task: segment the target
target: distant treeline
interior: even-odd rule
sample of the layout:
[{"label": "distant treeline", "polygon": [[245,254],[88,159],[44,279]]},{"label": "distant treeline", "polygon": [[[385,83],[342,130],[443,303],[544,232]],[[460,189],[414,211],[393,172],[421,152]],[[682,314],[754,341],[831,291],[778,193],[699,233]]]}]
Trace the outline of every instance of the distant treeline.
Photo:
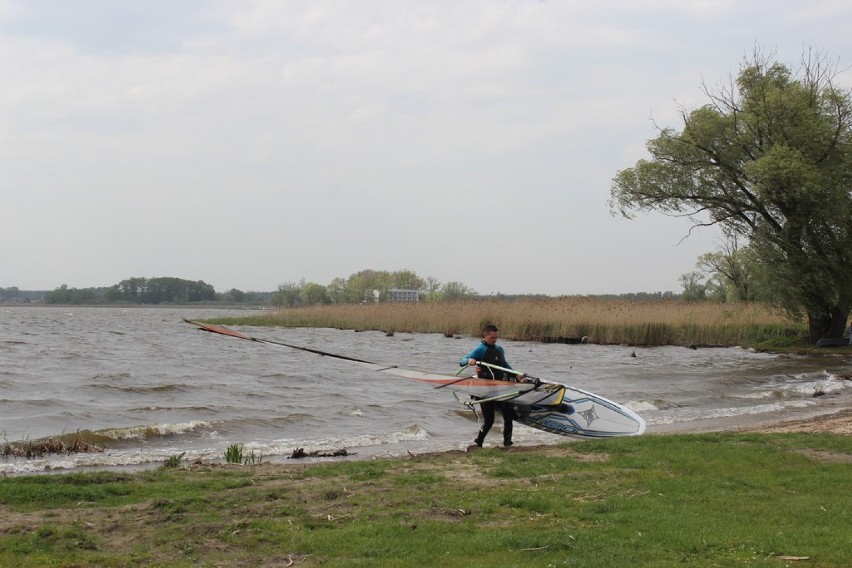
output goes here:
[{"label": "distant treeline", "polygon": [[[463,300],[497,299],[509,302],[520,300],[542,299],[550,297],[542,294],[512,294],[480,295],[463,283],[457,281],[442,283],[433,277],[421,278],[410,270],[394,271],[363,270],[344,278],[335,278],[327,286],[303,280],[281,284],[276,291],[262,292],[245,292],[235,288],[221,294],[204,281],[194,281],[173,277],[158,277],[154,278],[132,277],[108,287],[75,288],[65,285],[48,292],[28,292],[14,288],[0,288],[0,302],[11,303],[42,302],[46,304],[67,305],[154,304],[180,304],[203,303],[208,304],[270,306],[278,308],[288,308],[319,305],[376,303],[400,301],[399,291],[417,292],[414,296],[418,302],[453,302]],[[639,293],[595,296],[597,297],[633,301],[648,301],[674,299],[680,297],[672,292]],[[407,294],[406,299],[412,300],[412,294]]]},{"label": "distant treeline", "polygon": [[21,303],[42,302],[44,295],[48,292],[44,291],[33,291],[21,290],[17,287],[8,287],[6,288],[0,287],[0,303]]},{"label": "distant treeline", "polygon": [[69,288],[66,284],[46,293],[43,300],[45,304],[71,304],[84,305],[125,303],[134,304],[154,304],[169,303],[182,304],[202,302],[216,302],[218,298],[213,286],[202,281],[193,281],[172,277],[143,278],[133,277],[109,287],[91,288]]}]

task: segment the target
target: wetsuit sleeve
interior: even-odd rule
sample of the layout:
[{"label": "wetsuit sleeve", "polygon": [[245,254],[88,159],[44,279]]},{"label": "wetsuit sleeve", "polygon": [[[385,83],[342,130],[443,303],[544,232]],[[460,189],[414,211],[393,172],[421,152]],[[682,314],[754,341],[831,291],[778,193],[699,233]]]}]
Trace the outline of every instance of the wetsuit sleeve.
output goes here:
[{"label": "wetsuit sleeve", "polygon": [[485,347],[481,344],[474,348],[466,355],[460,359],[459,364],[462,367],[467,366],[469,360],[472,359],[479,361],[485,353]]},{"label": "wetsuit sleeve", "polygon": [[509,369],[513,369],[513,368],[508,362],[506,359],[505,355],[505,351],[502,346],[498,345],[496,347],[498,348],[501,354],[502,360],[504,364],[505,367]]}]

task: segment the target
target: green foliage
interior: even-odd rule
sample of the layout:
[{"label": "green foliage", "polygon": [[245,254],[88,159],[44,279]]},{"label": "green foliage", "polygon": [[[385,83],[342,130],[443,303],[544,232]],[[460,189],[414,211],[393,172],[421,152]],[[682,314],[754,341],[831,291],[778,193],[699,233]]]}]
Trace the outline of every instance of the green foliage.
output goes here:
[{"label": "green foliage", "polygon": [[774,291],[772,282],[754,251],[751,247],[739,247],[737,236],[730,236],[719,250],[701,255],[696,263],[697,271],[685,274],[680,277],[683,288],[681,299],[688,302],[702,301],[725,302],[757,302],[776,303],[777,295]]},{"label": "green foliage", "polygon": [[202,281],[192,281],[171,277],[161,277],[159,278],[131,278],[122,281],[108,290],[106,298],[110,301],[115,301],[148,304],[157,304],[165,302],[183,304],[192,302],[209,301],[214,301],[216,297],[214,287]]},{"label": "green foliage", "polygon": [[279,285],[277,292],[272,298],[271,301],[272,305],[279,308],[289,308],[300,304],[300,296],[301,290],[304,285],[304,279],[299,283],[289,282]]},{"label": "green foliage", "polygon": [[704,276],[699,272],[695,271],[681,275],[679,279],[681,283],[683,290],[681,298],[684,302],[695,302],[707,300],[707,292],[708,284],[704,282]]},{"label": "green foliage", "polygon": [[476,293],[461,282],[451,282],[442,285],[437,279],[430,277],[423,279],[412,270],[380,271],[367,269],[355,273],[346,278],[336,277],[327,286],[303,280],[281,283],[275,292],[245,292],[235,288],[218,295],[212,286],[202,281],[195,282],[171,277],[152,278],[132,277],[106,288],[70,288],[65,284],[52,291],[31,297],[32,293],[22,292],[15,288],[0,288],[0,301],[17,301],[21,298],[28,300],[43,298],[47,304],[75,304],[80,305],[122,303],[142,304],[210,302],[229,304],[266,304],[281,308],[334,304],[354,304],[380,302],[387,300],[389,290],[394,288],[420,290],[425,301],[450,301],[472,297]]},{"label": "green foliage", "polygon": [[247,455],[245,452],[243,444],[230,444],[224,454],[226,462],[230,464],[253,465],[260,465],[263,461],[263,453],[256,454],[253,448]]},{"label": "green foliage", "polygon": [[852,304],[852,253],[849,244],[852,234],[852,193],[848,190],[852,171],[852,153],[847,152],[852,139],[852,94],[832,83],[836,72],[827,65],[827,58],[808,54],[801,70],[795,71],[758,53],[744,63],[734,86],[715,94],[705,89],[711,103],[682,115],[684,130],[663,129],[647,146],[652,160],[640,160],[634,167],[619,172],[613,181],[611,207],[629,217],[635,211],[655,211],[694,218],[696,224],[718,224],[730,235],[746,238],[754,258],[770,283],[772,296],[794,317],[804,313],[808,316],[811,342],[823,337],[840,337]]},{"label": "green foliage", "polygon": [[28,303],[42,301],[46,293],[45,291],[29,290],[21,290],[17,287],[14,286],[5,288],[0,287],[0,303]]},{"label": "green foliage", "polygon": [[230,444],[224,454],[225,459],[227,463],[243,464],[243,444]]},{"label": "green foliage", "polygon": [[304,279],[299,282],[288,282],[280,285],[277,292],[273,294],[271,302],[274,307],[283,308],[331,304],[356,304],[382,302],[387,300],[389,289],[421,290],[425,301],[453,301],[472,297],[476,293],[461,282],[450,282],[442,285],[438,280],[431,277],[423,279],[412,270],[388,271],[367,269],[351,274],[348,278],[336,277],[326,286],[311,282],[306,283]]},{"label": "green foliage", "polygon": [[326,287],[316,283],[311,282],[303,285],[299,295],[300,302],[304,305],[313,305],[326,304],[330,303],[329,296]]},{"label": "green foliage", "polygon": [[108,288],[87,288],[83,289],[69,288],[64,284],[58,288],[45,294],[44,302],[48,304],[70,304],[83,305],[109,303],[137,303],[144,304],[177,303],[187,303],[217,300],[213,286],[200,281],[195,282],[172,277],[162,278],[130,278]]},{"label": "green foliage", "polygon": [[9,288],[0,287],[0,301],[18,300],[21,296],[21,292],[18,287],[7,287]]},{"label": "green foliage", "polygon": [[175,469],[180,467],[182,463],[183,458],[186,452],[182,452],[181,454],[173,455],[166,459],[161,467],[164,469]]},{"label": "green foliage", "polygon": [[453,281],[444,284],[440,290],[440,300],[449,302],[462,300],[471,298],[476,292],[461,282]]},{"label": "green foliage", "polygon": [[105,303],[107,290],[103,288],[86,288],[82,289],[74,288],[69,288],[65,283],[58,288],[52,291],[45,293],[43,301],[47,304],[85,305]]}]

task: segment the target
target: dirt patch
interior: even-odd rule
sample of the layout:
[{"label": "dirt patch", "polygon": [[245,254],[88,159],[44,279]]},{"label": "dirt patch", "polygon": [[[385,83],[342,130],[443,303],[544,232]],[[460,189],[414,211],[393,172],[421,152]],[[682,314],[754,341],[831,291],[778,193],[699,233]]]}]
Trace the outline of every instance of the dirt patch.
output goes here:
[{"label": "dirt patch", "polygon": [[852,409],[847,409],[834,414],[820,416],[812,418],[781,422],[772,425],[749,429],[749,431],[765,432],[770,433],[781,433],[785,432],[798,433],[829,433],[845,435],[852,435]]},{"label": "dirt patch", "polygon": [[852,455],[833,452],[815,449],[802,449],[797,452],[816,461],[824,463],[852,463]]}]

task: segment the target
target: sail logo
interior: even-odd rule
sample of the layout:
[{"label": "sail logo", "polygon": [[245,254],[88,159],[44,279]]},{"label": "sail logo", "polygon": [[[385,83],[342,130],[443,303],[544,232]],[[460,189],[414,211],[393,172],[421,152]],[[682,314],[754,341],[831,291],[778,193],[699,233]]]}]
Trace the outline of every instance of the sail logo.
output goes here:
[{"label": "sail logo", "polygon": [[585,418],[587,422],[587,426],[593,424],[591,423],[599,418],[595,411],[595,406],[591,406],[593,407],[578,413]]}]

